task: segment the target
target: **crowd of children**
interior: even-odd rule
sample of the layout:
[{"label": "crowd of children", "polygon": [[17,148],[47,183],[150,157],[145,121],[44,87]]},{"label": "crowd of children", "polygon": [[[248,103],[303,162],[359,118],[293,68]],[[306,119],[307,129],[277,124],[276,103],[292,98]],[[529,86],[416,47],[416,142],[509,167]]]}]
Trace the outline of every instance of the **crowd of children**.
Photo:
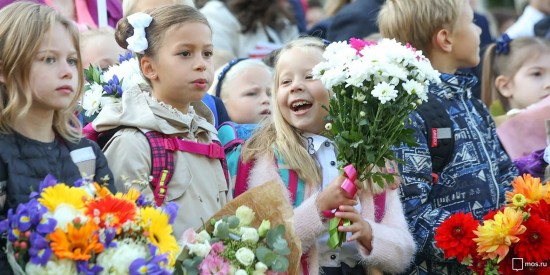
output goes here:
[{"label": "crowd of children", "polygon": [[[550,95],[550,43],[542,38],[502,36],[484,51],[485,59],[480,61],[480,29],[474,22],[474,11],[468,0],[388,0],[382,4],[377,19],[381,37],[393,39],[421,51],[441,74],[441,82],[429,85],[430,105],[443,110],[450,123],[446,128],[434,129],[422,112],[413,112],[407,125],[414,130],[417,146],[401,145],[392,149],[402,161],[395,181],[377,190],[368,188],[351,197],[340,188],[344,178],[336,167],[337,152],[333,141],[324,136],[328,103],[332,94],[312,73],[313,67],[322,61],[327,42],[317,37],[299,37],[292,17],[272,0],[241,13],[240,8],[251,4],[246,0],[210,1],[199,11],[192,1],[124,0],[124,15],[113,29],[108,27],[80,32],[76,24],[50,6],[38,3],[17,2],[0,9],[0,189],[0,219],[6,218],[8,209],[28,200],[28,196],[48,173],[70,185],[84,176],[103,183],[114,191],[126,192],[134,186],[158,205],[174,202],[182,209],[173,225],[176,238],[189,228],[197,228],[233,198],[235,175],[230,175],[216,127],[225,121],[256,125],[249,139],[243,142],[240,161],[251,164],[244,190],[272,181],[280,182],[294,208],[294,229],[301,242],[302,255],[300,273],[305,274],[466,274],[466,268],[458,262],[444,259],[443,252],[434,245],[435,230],[447,217],[459,211],[470,212],[476,219],[502,206],[511,182],[520,173],[499,139],[505,126],[518,112],[525,113]],[[108,138],[100,145],[83,137],[78,108],[85,82],[83,70],[90,65],[105,69],[117,62],[117,56],[127,51],[135,54],[146,83],[123,91],[120,103],[105,106],[88,127]],[[327,220],[322,213],[337,208],[335,216],[353,221],[351,225],[339,226],[338,230],[349,234],[341,248],[333,249],[327,246]],[[253,51],[265,54],[264,44],[281,46],[265,60],[250,58]],[[457,71],[477,66],[483,62],[482,80]],[[452,140],[447,155],[433,156],[437,143]],[[482,101],[473,96],[471,90],[478,81],[482,81]],[[0,270],[10,270],[3,248],[0,252]],[[433,129],[445,134],[433,137]],[[5,247],[5,237],[0,237],[0,246]],[[534,7],[547,7],[533,0]],[[374,197],[384,197],[380,206]],[[300,109],[293,108],[297,101],[302,105]],[[539,160],[545,167],[548,160]]]}]

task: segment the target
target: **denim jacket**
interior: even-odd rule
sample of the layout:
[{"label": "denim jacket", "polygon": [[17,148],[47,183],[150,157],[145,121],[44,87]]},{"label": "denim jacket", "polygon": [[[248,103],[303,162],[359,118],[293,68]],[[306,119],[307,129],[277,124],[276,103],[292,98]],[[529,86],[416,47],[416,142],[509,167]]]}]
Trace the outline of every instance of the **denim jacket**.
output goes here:
[{"label": "denim jacket", "polygon": [[497,137],[495,124],[485,107],[482,111],[474,106],[473,101],[478,99],[472,97],[470,90],[478,81],[474,76],[441,74],[441,83],[430,85],[429,92],[434,94],[448,112],[452,122],[455,141],[454,148],[450,162],[445,166],[439,175],[437,182],[432,181],[432,163],[426,138],[427,130],[423,118],[416,112],[410,115],[410,125],[415,131],[415,135],[418,146],[414,147],[403,146],[394,148],[397,156],[406,163],[398,166],[404,182],[400,185],[400,194],[405,210],[407,221],[417,243],[417,252],[414,264],[405,274],[456,274],[469,273],[455,260],[444,260],[443,251],[435,246],[434,234],[437,227],[452,214],[460,211],[472,213],[476,219],[480,219],[490,210],[501,207],[505,200],[505,192],[511,189],[511,181],[518,175],[518,171],[502,147]]}]

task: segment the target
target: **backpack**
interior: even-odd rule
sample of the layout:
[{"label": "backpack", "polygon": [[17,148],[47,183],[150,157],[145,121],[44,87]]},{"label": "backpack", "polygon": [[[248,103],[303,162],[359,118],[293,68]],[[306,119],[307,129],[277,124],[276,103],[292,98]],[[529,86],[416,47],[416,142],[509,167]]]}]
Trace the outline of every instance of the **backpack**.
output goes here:
[{"label": "backpack", "polygon": [[[427,132],[426,138],[432,162],[432,180],[435,185],[444,167],[451,161],[454,150],[455,140],[452,121],[449,114],[444,107],[441,102],[437,100],[437,96],[431,93],[428,93],[428,101],[420,105],[417,109],[417,111],[424,121]],[[487,113],[482,103],[477,100],[471,100],[476,110],[481,114]],[[486,117],[482,117],[488,126],[489,122]]]},{"label": "backpack", "polygon": [[[152,162],[151,175],[153,179],[150,184],[153,191],[155,203],[158,207],[163,203],[167,193],[169,183],[174,173],[175,168],[174,157],[174,152],[178,151],[182,151],[205,156],[209,158],[219,159],[222,165],[227,184],[229,187],[229,176],[224,152],[222,146],[218,141],[214,141],[210,144],[206,144],[180,139],[176,137],[171,137],[160,132],[154,131],[146,131],[138,128],[138,130],[144,134],[147,139],[151,149],[151,158]],[[96,142],[103,149],[107,143],[117,131],[128,127],[122,126],[103,132],[98,132],[94,130],[90,122],[83,130],[85,137]]]}]

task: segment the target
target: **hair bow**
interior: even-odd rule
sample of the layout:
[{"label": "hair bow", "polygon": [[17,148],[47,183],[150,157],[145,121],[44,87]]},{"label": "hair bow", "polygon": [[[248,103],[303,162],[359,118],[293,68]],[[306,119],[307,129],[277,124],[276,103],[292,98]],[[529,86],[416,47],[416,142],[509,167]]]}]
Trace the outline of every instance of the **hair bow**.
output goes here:
[{"label": "hair bow", "polygon": [[215,96],[220,98],[222,82],[226,75],[229,70],[235,65],[241,61],[248,59],[249,58],[236,58],[234,59],[233,59],[226,65],[225,66],[219,74],[218,77],[218,82],[216,88],[216,92]]},{"label": "hair bow", "polygon": [[134,32],[132,36],[126,39],[128,45],[127,49],[140,54],[143,54],[148,47],[148,42],[146,38],[145,28],[149,26],[152,21],[152,17],[148,14],[142,12],[138,12],[131,15],[127,17],[128,22],[133,26]]},{"label": "hair bow", "polygon": [[506,33],[503,33],[496,41],[496,54],[503,54],[505,55],[509,53],[509,45],[512,40]]}]

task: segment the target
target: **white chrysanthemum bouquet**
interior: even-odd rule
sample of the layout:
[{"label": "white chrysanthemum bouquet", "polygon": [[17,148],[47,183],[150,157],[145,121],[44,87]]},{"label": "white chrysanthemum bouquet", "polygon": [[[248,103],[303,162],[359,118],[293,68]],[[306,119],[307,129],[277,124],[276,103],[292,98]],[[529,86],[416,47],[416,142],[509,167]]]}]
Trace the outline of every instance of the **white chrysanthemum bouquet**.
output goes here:
[{"label": "white chrysanthemum bouquet", "polygon": [[85,72],[87,82],[81,103],[81,107],[84,111],[84,114],[90,122],[96,114],[106,105],[119,101],[122,96],[123,92],[134,86],[141,84],[147,84],[141,73],[138,60],[133,54],[129,53],[119,58],[119,63],[103,71],[98,67],[90,66]]},{"label": "white chrysanthemum bouquet", "polygon": [[407,129],[404,123],[409,114],[413,112],[417,106],[428,99],[428,83],[439,81],[439,73],[433,69],[428,59],[408,44],[402,45],[394,40],[384,39],[379,42],[365,41],[351,38],[350,42],[335,42],[328,45],[323,55],[326,60],[313,69],[314,76],[319,79],[331,93],[328,121],[326,128],[328,134],[335,142],[338,149],[338,164],[340,168],[351,164],[357,169],[357,179],[364,183],[368,178],[382,187],[385,181],[393,183],[393,174],[381,172],[377,167],[385,167],[385,161],[398,160],[391,149],[391,145],[408,144],[414,145],[413,129]]}]

